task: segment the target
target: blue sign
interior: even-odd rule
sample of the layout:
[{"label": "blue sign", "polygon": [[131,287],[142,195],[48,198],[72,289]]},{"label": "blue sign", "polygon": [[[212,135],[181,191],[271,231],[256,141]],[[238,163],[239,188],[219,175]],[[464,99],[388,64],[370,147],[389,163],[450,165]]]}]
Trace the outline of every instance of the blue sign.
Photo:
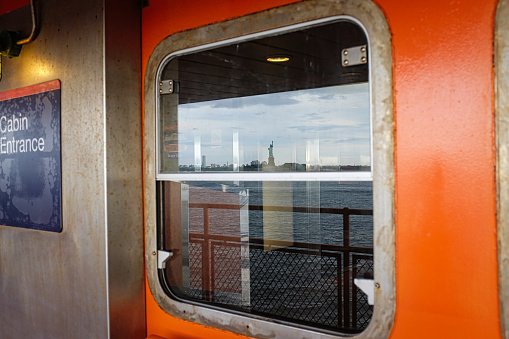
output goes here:
[{"label": "blue sign", "polygon": [[56,232],[62,231],[61,202],[61,135],[60,130],[61,108],[61,92],[59,79],[45,83],[0,93],[0,225],[4,225]]}]

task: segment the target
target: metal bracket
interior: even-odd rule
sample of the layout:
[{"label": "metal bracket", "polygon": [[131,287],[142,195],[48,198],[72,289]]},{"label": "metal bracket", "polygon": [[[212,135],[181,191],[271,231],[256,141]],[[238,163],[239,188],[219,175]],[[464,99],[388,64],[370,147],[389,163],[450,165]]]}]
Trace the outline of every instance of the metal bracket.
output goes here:
[{"label": "metal bracket", "polygon": [[372,279],[355,278],[354,281],[355,285],[359,288],[367,295],[368,299],[368,304],[370,305],[374,305],[374,296],[375,284],[373,279]]},{"label": "metal bracket", "polygon": [[159,93],[162,95],[167,94],[178,93],[178,89],[179,85],[177,81],[169,80],[163,80],[159,82]]},{"label": "metal bracket", "polygon": [[343,49],[341,54],[342,56],[342,63],[343,67],[353,66],[367,63],[367,45],[352,47],[351,48]]},{"label": "metal bracket", "polygon": [[173,256],[173,252],[169,251],[166,251],[158,250],[157,261],[158,261],[157,268],[160,269],[165,269],[166,267],[166,262]]}]

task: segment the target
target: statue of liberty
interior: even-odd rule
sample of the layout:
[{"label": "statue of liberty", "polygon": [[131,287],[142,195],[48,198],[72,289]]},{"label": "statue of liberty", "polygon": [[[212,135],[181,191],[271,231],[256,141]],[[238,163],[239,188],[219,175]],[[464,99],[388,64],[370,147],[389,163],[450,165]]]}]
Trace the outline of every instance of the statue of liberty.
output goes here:
[{"label": "statue of liberty", "polygon": [[268,166],[275,166],[274,158],[273,153],[273,141],[272,141],[268,149],[269,153],[268,162]]}]

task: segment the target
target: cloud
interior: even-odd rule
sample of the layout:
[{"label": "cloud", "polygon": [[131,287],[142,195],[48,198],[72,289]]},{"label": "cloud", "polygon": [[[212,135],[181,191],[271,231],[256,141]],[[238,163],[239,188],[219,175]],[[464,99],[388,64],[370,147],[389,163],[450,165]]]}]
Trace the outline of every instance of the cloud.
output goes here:
[{"label": "cloud", "polygon": [[[196,134],[200,135],[201,155],[207,155],[207,163],[231,163],[233,151],[233,134],[238,133],[239,154],[244,157],[240,163],[248,163],[253,160],[266,160],[268,153],[267,149],[271,142],[275,140],[274,151],[277,162],[306,162],[307,141],[314,141],[322,159],[337,159],[343,163],[351,162],[357,164],[363,159],[370,159],[370,117],[369,88],[367,84],[357,84],[298,91],[189,104],[179,105],[179,143],[187,146],[187,151],[182,153],[179,158],[181,164],[192,164],[194,160],[194,142]],[[211,134],[213,130],[221,131],[221,142],[211,143]]]}]

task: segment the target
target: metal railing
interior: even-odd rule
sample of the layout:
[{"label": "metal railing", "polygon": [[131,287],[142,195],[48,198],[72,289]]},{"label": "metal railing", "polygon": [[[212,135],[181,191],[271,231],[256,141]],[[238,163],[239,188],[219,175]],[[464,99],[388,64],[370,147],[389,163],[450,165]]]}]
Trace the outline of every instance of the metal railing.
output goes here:
[{"label": "metal railing", "polygon": [[[366,296],[353,284],[353,279],[360,276],[373,273],[373,247],[350,246],[350,216],[372,215],[372,210],[343,208],[318,208],[248,205],[249,211],[273,211],[295,213],[314,213],[342,215],[343,245],[336,245],[289,241],[272,240],[267,245],[267,239],[251,238],[242,238],[238,236],[210,233],[210,210],[240,210],[243,206],[234,204],[189,203],[189,209],[201,209],[203,213],[203,233],[189,233],[190,254],[191,289],[195,291],[192,297],[255,313],[332,328],[353,331],[359,331],[365,328],[369,322],[373,309],[367,302]],[[242,277],[241,256],[249,257],[249,278]],[[247,302],[241,292],[247,288],[249,290]]]}]

